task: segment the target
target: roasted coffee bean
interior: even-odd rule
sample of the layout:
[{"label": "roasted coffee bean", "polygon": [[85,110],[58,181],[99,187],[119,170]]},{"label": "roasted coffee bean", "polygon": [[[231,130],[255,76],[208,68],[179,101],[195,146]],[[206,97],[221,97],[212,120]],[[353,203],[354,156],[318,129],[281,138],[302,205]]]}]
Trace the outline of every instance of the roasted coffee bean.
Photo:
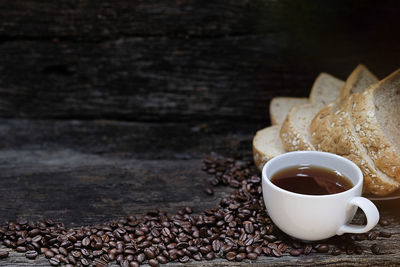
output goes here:
[{"label": "roasted coffee bean", "polygon": [[204,189],[204,192],[208,195],[213,195],[214,194],[214,190],[210,187],[208,187]]},{"label": "roasted coffee bean", "polygon": [[95,257],[99,257],[100,256],[104,253],[103,250],[94,250],[93,253],[94,258]]},{"label": "roasted coffee bean", "polygon": [[191,259],[187,256],[182,256],[184,257],[179,258],[179,260],[181,263],[185,263],[189,261]]},{"label": "roasted coffee bean", "polygon": [[321,253],[325,253],[329,251],[329,246],[325,244],[320,244],[317,248],[316,246],[317,251]]},{"label": "roasted coffee bean", "polygon": [[278,245],[278,249],[283,253],[287,250],[287,245],[285,243],[281,243]]},{"label": "roasted coffee bean", "polygon": [[69,255],[68,254],[68,252],[64,247],[60,247],[59,249],[59,253],[65,256]]},{"label": "roasted coffee bean", "polygon": [[38,235],[40,233],[40,229],[36,228],[31,230],[30,230],[28,234],[29,234],[29,236],[33,237]]},{"label": "roasted coffee bean", "polygon": [[310,254],[312,250],[312,246],[310,245],[306,245],[304,249],[304,254],[306,255]]},{"label": "roasted coffee bean", "polygon": [[88,247],[90,244],[90,238],[89,237],[85,237],[82,241],[82,245],[85,247]]},{"label": "roasted coffee bean", "polygon": [[291,249],[289,253],[290,253],[291,256],[299,256],[301,254],[301,250],[297,249]]},{"label": "roasted coffee bean", "polygon": [[380,248],[377,244],[373,244],[370,248],[372,252],[372,253],[377,255],[381,254],[380,249]]},{"label": "roasted coffee bean", "polygon": [[332,255],[337,256],[341,254],[342,252],[343,251],[339,248],[334,248],[331,253]]},{"label": "roasted coffee bean", "polygon": [[246,232],[246,233],[250,234],[254,232],[254,228],[253,223],[249,221],[245,221],[244,223],[243,221],[243,226]]},{"label": "roasted coffee bean", "polygon": [[70,253],[67,257],[68,262],[75,265],[77,261],[76,260]]},{"label": "roasted coffee bean", "polygon": [[29,250],[28,252],[27,250],[25,254],[26,258],[30,259],[34,259],[38,256],[38,252],[34,250]]},{"label": "roasted coffee bean", "polygon": [[22,253],[27,251],[26,247],[24,246],[18,246],[15,250],[18,252]]},{"label": "roasted coffee bean", "polygon": [[375,240],[377,238],[378,234],[378,233],[374,231],[370,231],[372,232],[369,232],[367,237],[369,241],[370,240]]},{"label": "roasted coffee bean", "polygon": [[130,267],[129,261],[125,259],[121,261],[120,264],[121,267]]},{"label": "roasted coffee bean", "polygon": [[357,255],[361,255],[363,253],[363,249],[359,246],[356,246],[355,248],[355,252]]},{"label": "roasted coffee bean", "polygon": [[45,257],[49,259],[53,257],[55,256],[53,255],[55,255],[53,251],[49,250],[47,250],[44,254]]},{"label": "roasted coffee bean", "polygon": [[89,261],[85,258],[81,258],[81,260],[80,261],[83,266],[89,266],[90,265]]},{"label": "roasted coffee bean", "polygon": [[81,248],[81,255],[84,257],[89,257],[90,255],[89,251],[87,249],[83,248],[82,250]]},{"label": "roasted coffee bean", "polygon": [[133,261],[135,259],[134,256],[135,255],[130,254],[126,256],[126,260],[131,261]]},{"label": "roasted coffee bean", "polygon": [[167,258],[166,257],[162,255],[158,255],[156,258],[156,259],[159,263],[164,264],[168,262]]},{"label": "roasted coffee bean", "polygon": [[153,267],[155,267],[159,266],[159,262],[155,259],[150,259],[148,262],[149,265]]},{"label": "roasted coffee bean", "polygon": [[380,237],[389,238],[390,238],[392,234],[390,232],[384,231],[380,231],[379,234]]},{"label": "roasted coffee bean", "polygon": [[235,260],[236,256],[236,253],[232,251],[230,252],[228,252],[225,256],[227,260],[231,261]]},{"label": "roasted coffee bean", "polygon": [[212,248],[214,252],[219,252],[221,248],[221,244],[222,245],[220,240],[217,239],[213,241],[212,244]]},{"label": "roasted coffee bean", "polygon": [[130,261],[130,267],[139,267],[140,265],[140,263],[136,261],[132,261],[131,263]]},{"label": "roasted coffee bean", "polygon": [[95,259],[93,262],[93,266],[96,267],[107,267],[108,265],[108,263],[107,262],[103,260]]},{"label": "roasted coffee bean", "polygon": [[147,247],[144,251],[144,253],[148,259],[152,259],[155,258],[155,253],[151,250],[148,248]]},{"label": "roasted coffee bean", "polygon": [[207,260],[211,260],[215,259],[215,255],[214,252],[210,251],[212,252],[210,252],[205,255],[205,259]]},{"label": "roasted coffee bean", "polygon": [[9,256],[9,252],[7,251],[0,251],[0,259],[5,258],[7,258]]},{"label": "roasted coffee bean", "polygon": [[53,266],[59,266],[60,264],[60,260],[54,257],[49,259],[49,263]]},{"label": "roasted coffee bean", "polygon": [[136,259],[139,263],[143,263],[145,261],[146,257],[144,253],[141,253],[137,255]]},{"label": "roasted coffee bean", "polygon": [[355,249],[354,245],[350,244],[346,247],[346,251],[347,255],[351,255],[354,254],[355,250]]},{"label": "roasted coffee bean", "polygon": [[245,255],[247,254],[243,252],[238,254],[237,254],[235,258],[237,262],[238,261],[241,261],[245,259],[247,255]]},{"label": "roasted coffee bean", "polygon": [[247,258],[251,260],[256,260],[258,257],[259,256],[255,253],[252,252],[247,254]]},{"label": "roasted coffee bean", "polygon": [[380,219],[379,222],[380,225],[382,226],[386,226],[390,225],[390,222],[388,220],[384,219]]},{"label": "roasted coffee bean", "polygon": [[83,254],[79,251],[75,250],[71,252],[71,255],[76,258],[82,257],[80,256]]},{"label": "roasted coffee bean", "polygon": [[282,256],[282,252],[277,248],[273,248],[275,249],[272,249],[272,254],[277,257],[281,257]]}]

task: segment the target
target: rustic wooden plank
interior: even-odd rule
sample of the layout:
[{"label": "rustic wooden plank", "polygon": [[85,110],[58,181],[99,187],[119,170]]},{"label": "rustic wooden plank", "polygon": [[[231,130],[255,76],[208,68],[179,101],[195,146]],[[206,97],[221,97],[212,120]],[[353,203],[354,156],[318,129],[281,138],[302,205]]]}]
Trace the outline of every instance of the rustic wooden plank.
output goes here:
[{"label": "rustic wooden plank", "polygon": [[126,35],[134,36],[218,36],[243,34],[268,33],[272,31],[288,31],[297,33],[303,36],[314,32],[317,39],[319,34],[326,36],[340,32],[344,35],[355,33],[359,34],[354,39],[370,34],[388,38],[387,34],[398,25],[397,12],[399,5],[398,1],[384,1],[378,5],[372,0],[345,2],[324,2],[301,0],[295,2],[288,0],[275,1],[271,0],[238,0],[194,1],[190,0],[170,1],[148,1],[106,0],[101,2],[85,0],[81,1],[58,1],[60,2],[27,0],[15,2],[1,1],[0,6],[0,35],[3,39],[12,38],[30,38],[45,39],[54,37],[85,40],[95,40]]},{"label": "rustic wooden plank", "polygon": [[251,140],[256,131],[266,125],[250,123],[229,123],[217,121],[212,122],[165,123],[119,122],[106,120],[82,121],[28,120],[0,119],[0,148],[3,154],[7,152],[7,156],[3,156],[4,161],[8,158],[19,158],[14,153],[21,151],[43,153],[47,151],[55,151],[55,156],[60,151],[72,151],[90,155],[106,155],[134,159],[183,159],[200,158],[213,152],[222,155],[245,156],[251,156]]},{"label": "rustic wooden plank", "polygon": [[67,1],[60,3],[29,1],[0,2],[0,117],[60,118],[101,118],[143,121],[179,121],[223,119],[239,121],[263,121],[268,117],[266,106],[269,100],[275,95],[307,96],[317,74],[323,70],[344,79],[359,62],[364,63],[381,77],[396,69],[400,59],[399,36],[393,33],[400,27],[396,12],[399,2],[388,2],[378,5],[371,1],[367,1],[342,4],[302,1],[294,3],[290,1],[183,1],[166,3],[122,1],[98,3],[93,1]]},{"label": "rustic wooden plank", "polygon": [[[397,68],[400,60],[400,50],[398,46],[383,47],[380,43],[368,42],[362,45],[358,43],[318,43],[318,49],[314,49],[317,44],[304,44],[299,47],[288,46],[293,41],[277,33],[266,36],[249,36],[208,39],[129,38],[97,43],[15,41],[0,44],[0,56],[2,60],[0,67],[0,117],[57,118],[98,118],[143,121],[198,121],[218,119],[241,121],[265,121],[268,117],[267,106],[270,99],[276,95],[297,96],[307,96],[314,80],[319,72],[326,71],[344,79],[358,63],[363,62],[382,77]],[[304,56],[312,50],[312,55]]]}]

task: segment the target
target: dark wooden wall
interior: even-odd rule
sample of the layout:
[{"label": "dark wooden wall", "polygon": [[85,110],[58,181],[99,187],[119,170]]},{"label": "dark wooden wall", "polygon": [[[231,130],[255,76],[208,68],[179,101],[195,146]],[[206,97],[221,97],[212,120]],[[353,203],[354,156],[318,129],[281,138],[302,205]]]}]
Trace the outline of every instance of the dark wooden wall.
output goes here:
[{"label": "dark wooden wall", "polygon": [[400,66],[400,1],[357,1],[223,0],[134,1],[120,0],[90,1],[86,0],[54,1],[23,0],[19,1],[0,1],[0,117],[11,118],[74,119],[102,119],[163,122],[230,120],[267,124],[267,107],[269,99],[278,95],[307,96],[314,79],[319,72],[325,71],[344,79],[358,63],[364,63],[381,78]]}]

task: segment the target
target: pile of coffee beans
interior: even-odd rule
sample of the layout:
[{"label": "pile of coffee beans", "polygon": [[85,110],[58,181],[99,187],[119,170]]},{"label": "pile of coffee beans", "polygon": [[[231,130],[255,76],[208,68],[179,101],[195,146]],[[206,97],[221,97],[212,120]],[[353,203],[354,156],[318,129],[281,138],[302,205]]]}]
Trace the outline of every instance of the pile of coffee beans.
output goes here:
[{"label": "pile of coffee beans", "polygon": [[[233,190],[230,195],[221,199],[218,207],[214,207],[204,210],[202,214],[193,214],[192,207],[184,207],[175,214],[169,215],[159,210],[151,211],[141,217],[132,216],[104,224],[68,229],[63,224],[48,220],[42,221],[35,224],[24,220],[9,222],[0,227],[0,239],[3,245],[25,255],[29,259],[35,259],[41,254],[48,259],[51,266],[87,266],[92,265],[98,267],[108,266],[108,263],[115,261],[122,266],[132,267],[147,263],[151,266],[156,266],[173,261],[184,263],[190,261],[212,260],[218,257],[231,261],[255,260],[261,256],[281,257],[283,255],[290,255],[295,257],[312,253],[329,253],[333,255],[348,254],[362,254],[365,250],[356,241],[374,240],[378,237],[390,238],[390,233],[373,231],[364,234],[336,236],[322,243],[303,243],[292,239],[278,230],[266,213],[263,201],[260,175],[251,162],[232,159],[234,158],[218,159],[205,158],[203,170],[214,176],[210,181],[211,187],[204,188],[205,195],[214,195],[213,186],[229,185]],[[382,253],[378,244],[374,243],[369,248],[376,255]],[[8,252],[0,251],[0,259],[8,257]],[[388,225],[388,221],[382,219],[381,226]]]}]

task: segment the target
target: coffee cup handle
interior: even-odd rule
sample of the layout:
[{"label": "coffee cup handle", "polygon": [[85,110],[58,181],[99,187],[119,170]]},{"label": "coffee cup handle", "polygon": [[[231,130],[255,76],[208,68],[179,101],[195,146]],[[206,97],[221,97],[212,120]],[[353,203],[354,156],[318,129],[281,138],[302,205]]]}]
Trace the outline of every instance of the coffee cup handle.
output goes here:
[{"label": "coffee cup handle", "polygon": [[367,224],[363,226],[350,224],[346,224],[340,227],[337,232],[338,235],[341,235],[345,233],[362,233],[366,232],[370,230],[378,223],[379,219],[379,214],[378,210],[374,204],[369,200],[363,197],[354,197],[349,201],[349,205],[352,206],[356,206],[362,209],[365,215],[367,220]]}]

